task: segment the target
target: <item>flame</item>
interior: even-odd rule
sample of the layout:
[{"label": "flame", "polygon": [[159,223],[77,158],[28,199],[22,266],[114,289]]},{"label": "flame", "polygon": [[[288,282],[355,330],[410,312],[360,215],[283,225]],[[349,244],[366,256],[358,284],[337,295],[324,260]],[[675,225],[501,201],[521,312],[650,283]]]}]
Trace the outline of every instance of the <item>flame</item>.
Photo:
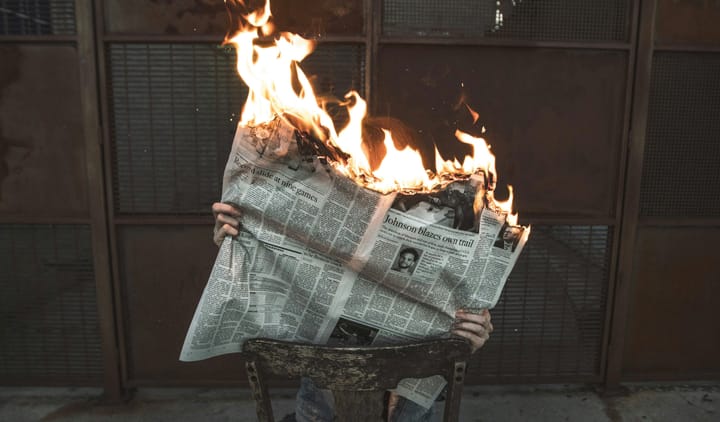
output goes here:
[{"label": "flame", "polygon": [[495,164],[495,157],[490,151],[490,147],[483,138],[476,137],[456,129],[455,137],[463,143],[471,145],[473,149],[473,154],[466,156],[461,164],[457,159],[451,161],[447,160],[443,160],[437,148],[435,149],[436,161],[436,169],[439,174],[446,173],[454,174],[459,173],[472,174],[481,169],[486,174],[496,175]]},{"label": "flame", "polygon": [[408,146],[401,150],[395,148],[391,132],[383,128],[385,137],[384,142],[387,152],[379,168],[372,173],[378,180],[373,184],[377,190],[386,191],[413,189],[418,189],[422,190],[423,187],[432,185],[433,183],[423,165],[421,154],[416,150]]},{"label": "flame", "polygon": [[504,201],[500,201],[494,198],[494,193],[491,191],[488,192],[488,196],[492,199],[495,207],[502,213],[507,215],[506,219],[507,223],[511,226],[518,226],[518,213],[513,213],[513,204],[514,194],[513,190],[512,185],[508,185],[508,193],[509,191],[508,199]]},{"label": "flame", "polygon": [[310,132],[321,140],[327,138],[327,130],[333,127],[331,118],[319,106],[309,80],[298,64],[314,50],[315,43],[296,34],[282,32],[276,37],[269,38],[264,34],[264,30],[272,30],[272,25],[267,21],[272,17],[268,0],[262,12],[256,11],[244,16],[245,22],[237,33],[225,41],[234,45],[237,53],[237,71],[249,89],[248,97],[244,106],[239,124],[243,126],[256,126],[270,122],[277,116],[281,116],[294,126],[301,125],[303,130]]},{"label": "flame", "polygon": [[348,105],[349,122],[340,132],[336,141],[337,146],[350,156],[349,162],[351,173],[359,174],[371,167],[369,161],[362,147],[362,122],[367,113],[367,103],[354,91],[350,91],[344,98],[355,102],[352,104]]},{"label": "flame", "polygon": [[[481,209],[485,201],[496,209],[501,210],[517,223],[517,214],[512,214],[512,188],[507,201],[496,201],[492,195],[496,178],[495,158],[485,140],[456,129],[455,136],[457,140],[472,147],[472,154],[461,159],[444,160],[436,147],[435,152],[435,169],[425,169],[420,151],[408,146],[402,149],[395,148],[392,132],[382,127],[386,154],[381,163],[374,169],[363,145],[363,123],[367,115],[367,105],[357,92],[351,91],[345,95],[349,121],[341,131],[336,131],[333,121],[315,95],[312,85],[299,64],[315,49],[315,42],[287,32],[275,32],[269,0],[262,8],[243,15],[237,32],[225,41],[235,46],[237,53],[237,71],[250,90],[238,125],[245,127],[253,127],[269,123],[279,117],[302,133],[320,141],[328,151],[338,150],[343,152],[330,163],[339,171],[366,187],[384,193],[393,191],[416,192],[428,192],[440,189],[457,180],[466,180],[481,173],[485,182],[477,187],[482,196],[475,209]],[[467,109],[476,125],[480,115],[466,104]],[[242,6],[248,7],[242,0],[229,0],[239,2]]]},{"label": "flame", "polygon": [[270,17],[272,16],[270,6],[270,2],[266,1],[263,9],[254,11],[243,17],[253,26],[256,27],[263,27],[267,24]]},{"label": "flame", "polygon": [[469,105],[465,104],[466,107],[473,118],[473,124],[477,123],[477,122],[479,119],[479,114],[470,107]]}]

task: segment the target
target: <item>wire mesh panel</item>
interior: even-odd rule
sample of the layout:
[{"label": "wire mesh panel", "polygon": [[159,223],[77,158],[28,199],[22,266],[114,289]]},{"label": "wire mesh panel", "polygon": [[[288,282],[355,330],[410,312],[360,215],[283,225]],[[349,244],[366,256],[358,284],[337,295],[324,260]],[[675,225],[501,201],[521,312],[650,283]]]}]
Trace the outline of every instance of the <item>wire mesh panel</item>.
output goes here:
[{"label": "wire mesh panel", "polygon": [[228,154],[246,90],[234,71],[234,56],[232,50],[204,44],[111,44],[109,53],[111,81],[112,132],[113,136],[116,208],[120,213],[172,213],[207,212],[209,205],[219,197],[221,171]]},{"label": "wire mesh panel", "polygon": [[50,35],[71,34],[75,32],[74,0],[0,0],[0,35]]},{"label": "wire mesh panel", "polygon": [[[112,44],[109,48],[111,79],[112,132],[113,136],[116,208],[121,213],[207,213],[210,205],[220,197],[221,173],[228,155],[236,125],[247,90],[235,72],[234,55],[231,49],[202,44]],[[327,45],[320,48],[303,63],[308,74],[320,74],[316,81],[319,93],[342,94],[362,81],[362,49],[353,45]]]},{"label": "wire mesh panel", "polygon": [[531,237],[507,283],[500,301],[492,311],[493,323],[496,328],[489,341],[479,353],[478,362],[470,366],[472,377],[498,380],[516,378],[529,379],[568,378],[591,381],[599,376],[611,243],[611,232],[607,226],[580,226],[555,225],[551,226],[534,226]]},{"label": "wire mesh panel", "polygon": [[462,36],[471,37],[486,36],[517,39],[557,41],[627,41],[629,32],[629,19],[632,2],[624,0],[504,0],[500,2],[493,0],[464,0],[449,2],[439,2],[427,0],[384,0],[383,32],[388,35],[423,36]]},{"label": "wire mesh panel", "polygon": [[657,52],[653,60],[643,172],[641,186],[641,215],[660,217],[720,217],[720,174],[717,169],[720,160],[720,54],[700,53]]},{"label": "wire mesh panel", "polygon": [[342,98],[350,88],[361,92],[364,88],[364,79],[365,57],[364,46],[348,44],[346,45],[322,45],[302,62],[301,66],[313,81],[313,86],[319,94]]},{"label": "wire mesh panel", "polygon": [[[168,0],[164,1],[132,0],[104,0],[106,30],[112,33],[156,34],[160,33],[193,35],[210,34],[224,35],[231,28],[227,5],[234,15],[247,14],[248,10],[241,4],[248,4],[252,7],[262,7],[263,1],[245,2],[225,2],[217,0]],[[273,0],[271,3],[273,20],[278,30],[293,32],[308,36],[339,35],[359,35],[363,33],[364,23],[364,0],[329,0],[317,1]]]},{"label": "wire mesh panel", "polygon": [[496,15],[496,1],[461,0],[452,2],[440,2],[424,0],[385,0],[383,11],[383,32],[388,35],[439,36],[448,36],[457,34],[470,35],[482,35],[494,27]]},{"label": "wire mesh panel", "polygon": [[21,383],[52,382],[94,384],[100,382],[102,371],[101,353],[90,234],[90,227],[82,225],[0,225],[0,378]]}]

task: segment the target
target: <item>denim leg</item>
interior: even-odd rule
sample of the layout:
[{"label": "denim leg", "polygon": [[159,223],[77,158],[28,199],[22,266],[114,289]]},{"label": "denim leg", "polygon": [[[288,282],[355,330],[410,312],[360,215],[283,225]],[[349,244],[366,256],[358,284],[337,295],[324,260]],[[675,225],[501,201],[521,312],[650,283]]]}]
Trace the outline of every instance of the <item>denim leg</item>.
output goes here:
[{"label": "denim leg", "polygon": [[296,403],[295,418],[297,422],[332,422],[334,418],[334,399],[331,391],[317,388],[309,378],[301,378],[301,385],[296,398]]},{"label": "denim leg", "polygon": [[427,409],[412,401],[400,396],[398,399],[397,405],[390,417],[390,422],[425,422],[430,421],[433,413],[433,407]]}]

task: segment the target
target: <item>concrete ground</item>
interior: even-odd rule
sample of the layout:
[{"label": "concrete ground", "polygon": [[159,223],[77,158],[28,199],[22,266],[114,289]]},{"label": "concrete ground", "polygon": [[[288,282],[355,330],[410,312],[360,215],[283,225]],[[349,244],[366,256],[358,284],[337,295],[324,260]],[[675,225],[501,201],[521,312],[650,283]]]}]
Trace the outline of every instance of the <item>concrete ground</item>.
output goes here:
[{"label": "concrete ground", "polygon": [[[617,421],[629,422],[660,421],[720,421],[720,383],[669,384],[629,384],[624,394],[611,397],[601,396],[590,387],[574,385],[496,386],[465,387],[460,421],[476,422],[485,421],[580,421],[584,422]],[[141,389],[127,404],[115,405],[104,404],[97,398],[101,390],[64,388],[14,388],[2,387],[0,391],[0,422],[44,421],[156,421],[160,422],[201,421],[255,421],[254,404],[247,389]],[[276,418],[280,418],[293,410],[294,394],[293,390],[276,390],[272,392]],[[439,410],[435,420],[441,420]]]}]

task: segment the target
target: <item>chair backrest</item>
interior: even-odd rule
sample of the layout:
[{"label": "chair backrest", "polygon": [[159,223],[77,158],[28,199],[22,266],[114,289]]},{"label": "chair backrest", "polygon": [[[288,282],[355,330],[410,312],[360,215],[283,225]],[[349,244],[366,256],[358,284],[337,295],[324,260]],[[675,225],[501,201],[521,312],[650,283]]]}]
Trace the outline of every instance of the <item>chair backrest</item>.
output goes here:
[{"label": "chair backrest", "polygon": [[471,347],[465,340],[452,338],[400,345],[377,347],[341,347],[312,345],[265,339],[246,340],[243,349],[248,377],[257,407],[258,419],[263,422],[273,420],[265,376],[272,375],[290,378],[306,377],[312,379],[317,387],[340,392],[361,392],[382,391],[395,388],[400,380],[406,378],[422,378],[441,374],[448,382],[444,421],[457,421],[466,363],[471,353]]}]

